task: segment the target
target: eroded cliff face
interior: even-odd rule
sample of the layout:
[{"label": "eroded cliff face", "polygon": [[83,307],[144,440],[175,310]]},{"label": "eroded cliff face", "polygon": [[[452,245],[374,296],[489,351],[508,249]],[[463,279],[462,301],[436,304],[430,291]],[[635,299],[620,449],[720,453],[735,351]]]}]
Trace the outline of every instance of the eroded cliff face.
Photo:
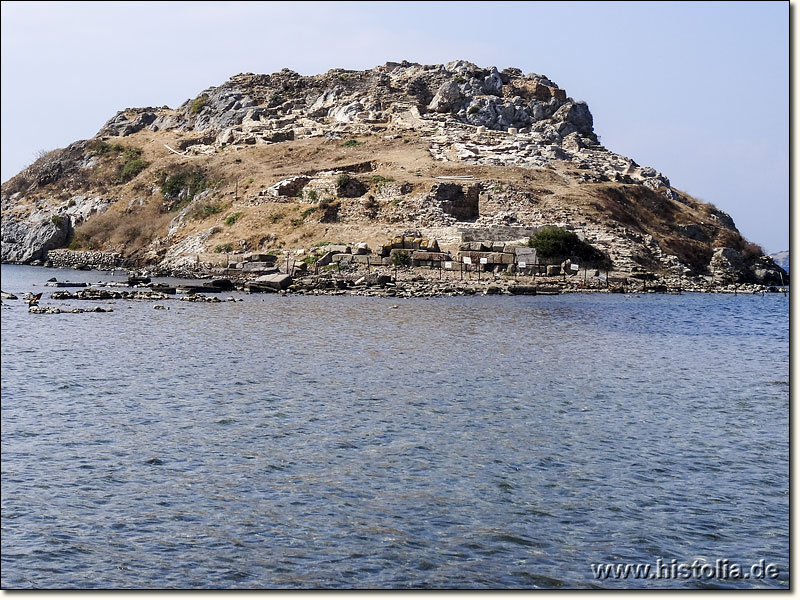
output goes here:
[{"label": "eroded cliff face", "polygon": [[223,252],[288,248],[303,250],[323,241],[366,241],[372,243],[412,230],[454,248],[467,237],[513,241],[546,224],[570,228],[608,255],[617,272],[686,273],[712,279],[779,283],[782,271],[758,249],[741,237],[729,215],[676,190],[665,175],[600,146],[590,110],[547,77],[514,69],[481,68],[464,60],[441,65],[390,63],[365,71],[334,70],[307,78],[287,69],[271,75],[239,74],[218,87],[208,88],[176,109],[154,107],[120,110],[94,138],[45,155],[2,186],[2,261],[27,262],[42,260],[47,249],[66,246],[113,251],[166,268],[181,269],[204,260],[213,263]]}]

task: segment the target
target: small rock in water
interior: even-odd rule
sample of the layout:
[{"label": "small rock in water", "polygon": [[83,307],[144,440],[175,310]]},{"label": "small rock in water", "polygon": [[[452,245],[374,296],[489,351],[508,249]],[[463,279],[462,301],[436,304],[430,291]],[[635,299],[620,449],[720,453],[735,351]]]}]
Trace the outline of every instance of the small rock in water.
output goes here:
[{"label": "small rock in water", "polygon": [[392,305],[391,307],[392,309],[396,309],[399,308],[399,305]]},{"label": "small rock in water", "polygon": [[155,305],[154,304],[153,309],[158,310],[169,310],[169,308],[162,305]]}]

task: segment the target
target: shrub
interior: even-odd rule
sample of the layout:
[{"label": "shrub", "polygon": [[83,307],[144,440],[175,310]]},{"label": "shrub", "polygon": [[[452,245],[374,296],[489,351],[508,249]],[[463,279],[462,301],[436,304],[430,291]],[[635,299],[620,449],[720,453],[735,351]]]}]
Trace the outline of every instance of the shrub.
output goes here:
[{"label": "shrub", "polygon": [[316,190],[311,189],[306,192],[306,195],[309,200],[313,202],[317,200],[318,194]]},{"label": "shrub", "polygon": [[396,252],[392,257],[392,265],[399,267],[407,267],[411,265],[411,256],[406,252]]},{"label": "shrub", "polygon": [[350,175],[346,173],[342,173],[337,177],[336,182],[337,189],[341,189],[345,187],[349,183],[351,179]]},{"label": "shrub", "polygon": [[67,204],[67,208],[70,208],[76,205],[76,201],[74,199],[70,199]]},{"label": "shrub", "polygon": [[110,144],[102,140],[92,140],[87,147],[87,153],[91,155],[102,155],[110,153],[117,153],[121,152],[126,148],[118,143]]},{"label": "shrub", "polygon": [[225,244],[220,244],[215,247],[214,250],[215,253],[227,253],[232,252],[233,248],[231,243],[227,243]]},{"label": "shrub", "polygon": [[742,253],[745,260],[748,261],[759,258],[765,255],[763,248],[759,245],[752,242],[743,241]]},{"label": "shrub", "polygon": [[343,148],[344,147],[354,147],[359,146],[364,144],[364,142],[360,142],[354,139],[349,139],[342,143]]},{"label": "shrub", "polygon": [[314,206],[305,210],[300,214],[300,218],[303,220],[309,216],[316,211],[318,207]]},{"label": "shrub", "polygon": [[285,214],[284,212],[277,212],[267,217],[267,219],[271,224],[275,224],[276,223],[284,218]]},{"label": "shrub", "polygon": [[319,202],[319,206],[323,208],[327,207],[328,206],[333,202],[333,198],[329,197],[331,196],[326,196],[326,197],[320,200]]},{"label": "shrub", "polygon": [[122,164],[119,169],[118,181],[122,184],[131,180],[148,166],[149,163],[139,158],[135,158]]},{"label": "shrub", "polygon": [[472,107],[471,105],[467,112],[470,115],[476,114],[479,110],[479,107],[474,105]]},{"label": "shrub", "polygon": [[141,157],[143,150],[137,147],[129,147],[124,150],[122,154],[122,160],[125,162],[129,162],[137,159]]},{"label": "shrub", "polygon": [[369,178],[369,183],[375,186],[376,191],[380,191],[384,186],[387,183],[395,181],[394,177],[386,177],[379,175],[374,175]]},{"label": "shrub", "polygon": [[241,212],[236,212],[231,215],[227,217],[224,221],[226,225],[231,226],[235,224],[243,215],[245,213]]},{"label": "shrub", "polygon": [[81,233],[75,235],[72,240],[69,244],[68,248],[71,250],[91,250],[95,248],[95,245],[93,241],[90,236],[85,233]]},{"label": "shrub", "polygon": [[193,219],[197,219],[202,220],[219,213],[224,209],[224,205],[217,203],[203,203],[203,204],[192,210],[188,216]]},{"label": "shrub", "polygon": [[464,77],[460,76],[456,76],[453,80],[455,83],[460,84],[466,83],[466,79]]},{"label": "shrub", "polygon": [[165,198],[171,200],[177,200],[181,194],[185,192],[185,198],[180,202],[173,202],[170,206],[169,210],[174,211],[186,206],[196,195],[208,188],[208,183],[206,175],[200,170],[191,172],[182,172],[171,175],[165,175],[161,185],[161,191]]},{"label": "shrub", "polygon": [[59,227],[63,224],[64,220],[61,216],[57,215],[53,215],[51,218],[51,222],[58,227]]},{"label": "shrub", "polygon": [[585,261],[594,262],[602,262],[607,258],[601,252],[589,244],[583,241],[573,232],[553,226],[546,226],[529,239],[528,245],[536,249],[539,257],[546,258],[562,258],[575,257]]},{"label": "shrub", "polygon": [[200,96],[194,100],[191,106],[189,111],[191,115],[196,115],[204,108],[208,101],[208,96]]}]

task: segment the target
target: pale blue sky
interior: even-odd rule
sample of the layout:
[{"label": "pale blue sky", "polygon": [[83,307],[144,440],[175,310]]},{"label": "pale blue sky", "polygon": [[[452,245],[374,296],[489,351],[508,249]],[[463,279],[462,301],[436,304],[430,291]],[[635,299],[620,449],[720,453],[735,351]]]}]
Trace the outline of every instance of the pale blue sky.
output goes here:
[{"label": "pale blue sky", "polygon": [[338,67],[360,69],[402,59],[429,64],[463,58],[482,66],[513,67],[550,76],[575,99],[588,101],[597,131],[606,147],[664,172],[674,186],[730,212],[743,234],[772,253],[789,247],[789,2],[674,3],[670,2],[388,3],[249,3],[227,2],[92,3],[2,2],[2,181],[6,180],[32,161],[37,150],[62,147],[73,141],[91,137],[119,109],[137,106],[174,106],[239,72],[270,73],[287,67],[307,75]]}]

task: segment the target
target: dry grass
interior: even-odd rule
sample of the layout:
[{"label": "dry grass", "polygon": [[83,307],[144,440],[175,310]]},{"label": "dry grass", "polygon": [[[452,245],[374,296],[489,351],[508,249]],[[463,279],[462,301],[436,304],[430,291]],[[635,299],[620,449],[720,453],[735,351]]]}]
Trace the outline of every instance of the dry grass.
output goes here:
[{"label": "dry grass", "polygon": [[174,215],[160,212],[158,202],[150,202],[123,215],[113,208],[102,214],[98,215],[76,228],[74,240],[82,247],[112,249],[127,255],[147,246],[156,238],[166,235],[169,223]]}]

